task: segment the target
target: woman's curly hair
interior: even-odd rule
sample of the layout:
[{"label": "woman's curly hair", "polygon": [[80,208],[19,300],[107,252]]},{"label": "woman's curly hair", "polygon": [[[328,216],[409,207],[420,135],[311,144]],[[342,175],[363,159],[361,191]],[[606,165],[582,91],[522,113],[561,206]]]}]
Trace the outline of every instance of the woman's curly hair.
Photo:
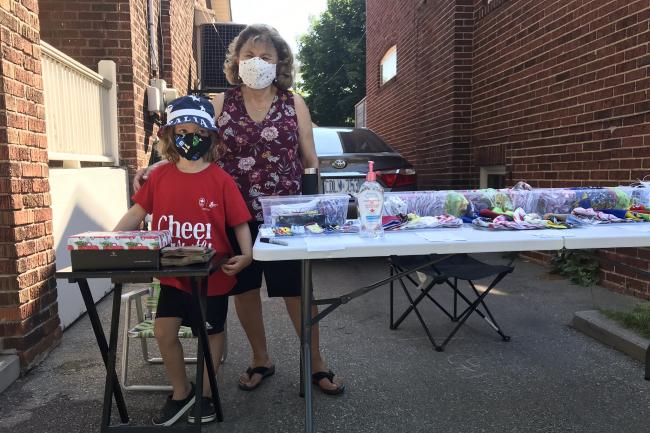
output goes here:
[{"label": "woman's curly hair", "polygon": [[293,64],[294,58],[289,46],[276,29],[266,24],[251,24],[242,30],[229,46],[224,63],[224,71],[227,81],[234,86],[242,83],[239,73],[237,60],[239,57],[241,49],[249,40],[266,42],[272,44],[276,50],[278,55],[275,84],[280,89],[285,90],[289,89],[293,83]]}]

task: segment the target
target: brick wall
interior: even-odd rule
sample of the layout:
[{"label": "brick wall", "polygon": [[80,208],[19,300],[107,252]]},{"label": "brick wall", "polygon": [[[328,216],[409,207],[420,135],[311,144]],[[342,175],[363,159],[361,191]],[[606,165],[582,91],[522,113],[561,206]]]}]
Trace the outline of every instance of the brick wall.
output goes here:
[{"label": "brick wall", "polygon": [[[419,187],[438,189],[466,187],[471,169],[469,163],[471,92],[471,63],[473,8],[471,0],[455,0],[394,2],[386,0],[367,2],[367,32],[370,37],[367,41],[367,126],[381,135],[417,167]],[[380,61],[388,49],[397,45],[398,73],[394,79],[380,86]]]},{"label": "brick wall", "polygon": [[57,313],[57,295],[54,277],[54,258],[47,158],[40,56],[38,5],[36,0],[2,0],[0,4],[0,45],[2,52],[0,75],[1,88],[0,97],[0,350],[18,352],[23,369],[28,369],[58,343],[61,337],[60,323]]},{"label": "brick wall", "polygon": [[[155,135],[153,120],[149,115],[146,106],[146,89],[153,75],[150,64],[147,9],[147,0],[130,0],[131,50],[130,58],[132,69],[132,94],[126,96],[130,101],[131,114],[126,110],[120,113],[121,118],[119,131],[121,140],[124,144],[120,152],[122,160],[129,169],[130,179],[138,168],[147,165],[149,155],[153,146]],[[158,21],[157,17],[158,5],[154,18],[154,22]],[[154,1],[154,5],[160,4],[158,1]]]},{"label": "brick wall", "polygon": [[[474,62],[473,103],[474,150],[478,153],[488,147],[498,147],[512,180],[525,179],[535,186],[614,185],[644,177],[650,167],[650,105],[646,93],[650,83],[647,73],[650,56],[648,52],[650,10],[648,1],[593,0],[589,1],[507,1],[476,22]],[[475,162],[484,164],[480,156]]]},{"label": "brick wall", "polygon": [[147,0],[49,0],[41,2],[41,35],[42,39],[96,72],[98,61],[105,59],[116,61],[118,80],[118,111],[120,158],[121,165],[127,167],[131,176],[148,161],[147,154],[152,145],[152,123],[143,107],[145,102],[145,88],[150,78],[146,12]]},{"label": "brick wall", "polygon": [[[40,3],[36,0],[0,0],[0,41],[2,52],[0,75],[0,233],[0,350],[15,350],[20,356],[23,369],[29,369],[60,340],[61,334],[57,312],[54,259],[48,173],[48,164],[39,45],[41,38],[95,71],[100,60],[107,59],[116,61],[118,77],[118,104],[120,159],[132,176],[138,167],[146,166],[156,130],[145,106],[145,89],[154,74],[150,67],[147,31],[147,0],[44,0]],[[162,75],[169,68],[170,80],[183,94],[196,74],[191,58],[192,46],[193,0],[165,0],[167,10],[174,14],[169,30],[174,36],[163,37],[162,51],[170,53],[171,65],[163,65]],[[157,24],[161,3],[156,0],[154,15]]]},{"label": "brick wall", "polygon": [[[650,1],[593,0],[589,1],[504,1],[494,4],[486,14],[477,0],[474,45],[472,118],[473,126],[473,165],[505,164],[511,182],[523,179],[536,187],[591,186],[627,184],[650,173],[650,105],[647,92],[650,87],[648,43],[650,39]],[[650,281],[625,267],[601,264],[603,285],[650,300]],[[650,249],[620,249],[600,252],[605,258],[649,270]]]},{"label": "brick wall", "polygon": [[[127,167],[131,178],[137,169],[147,164],[155,137],[156,128],[146,108],[146,88],[154,74],[150,66],[147,9],[147,0],[49,0],[41,2],[42,39],[93,70],[97,70],[97,63],[104,58],[117,62],[118,82],[118,108],[121,164]],[[166,80],[169,86],[177,88],[181,94],[187,93],[189,83],[195,83],[197,69],[192,53],[194,2],[190,0],[154,0],[154,13],[155,51],[159,53],[158,65],[160,77]],[[205,0],[199,0],[196,4],[205,5]]]},{"label": "brick wall", "polygon": [[[398,7],[387,1],[368,1],[367,112],[369,127],[381,133],[416,165],[422,175],[420,188],[472,187],[478,184],[478,170],[480,166],[505,165],[509,183],[524,179],[534,187],[603,186],[629,183],[650,173],[650,114],[648,66],[650,62],[650,0],[494,0],[489,3],[485,0],[413,0]],[[650,300],[649,280],[621,267],[603,264],[603,284]],[[386,50],[396,42],[398,46],[398,73],[395,80],[382,88],[378,86],[379,62]],[[603,252],[603,256],[649,270],[650,249],[622,249]],[[548,260],[548,254],[534,254],[536,260]]]},{"label": "brick wall", "polygon": [[[163,57],[163,67],[164,73],[162,77],[171,87],[175,87],[183,94],[194,87],[197,76],[197,65],[195,59],[195,52],[193,48],[193,27],[188,24],[193,22],[194,14],[194,6],[192,2],[185,2],[162,0],[163,11],[162,30],[163,38],[172,42],[164,46]],[[205,0],[196,3],[205,6]],[[176,47],[183,47],[182,51]]]}]

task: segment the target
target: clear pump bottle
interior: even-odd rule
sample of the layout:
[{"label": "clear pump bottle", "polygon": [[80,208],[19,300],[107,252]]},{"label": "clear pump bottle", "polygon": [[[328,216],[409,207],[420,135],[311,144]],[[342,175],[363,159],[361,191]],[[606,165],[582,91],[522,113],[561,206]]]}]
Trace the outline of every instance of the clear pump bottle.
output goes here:
[{"label": "clear pump bottle", "polygon": [[360,232],[360,236],[368,238],[383,238],[382,214],[384,198],[384,192],[383,188],[376,180],[376,174],[374,171],[374,162],[369,160],[369,168],[366,180],[361,186],[357,195],[357,204],[361,227]]}]

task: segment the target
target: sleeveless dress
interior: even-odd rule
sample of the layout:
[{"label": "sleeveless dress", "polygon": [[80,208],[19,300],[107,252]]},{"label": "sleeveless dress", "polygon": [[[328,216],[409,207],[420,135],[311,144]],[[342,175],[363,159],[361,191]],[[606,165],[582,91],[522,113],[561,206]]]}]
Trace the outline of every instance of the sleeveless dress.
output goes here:
[{"label": "sleeveless dress", "polygon": [[278,89],[266,117],[260,122],[256,122],[247,114],[240,86],[226,90],[222,112],[217,116],[217,128],[224,145],[217,163],[235,180],[253,217],[259,221],[263,220],[262,209],[257,197],[272,195],[295,195],[301,193],[301,176],[303,169],[298,146],[298,124],[292,92]]}]

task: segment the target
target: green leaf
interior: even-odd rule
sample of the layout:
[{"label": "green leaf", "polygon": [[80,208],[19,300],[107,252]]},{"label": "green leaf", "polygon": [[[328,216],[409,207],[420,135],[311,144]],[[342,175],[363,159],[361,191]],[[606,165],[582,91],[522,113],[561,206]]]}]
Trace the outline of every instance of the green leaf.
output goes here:
[{"label": "green leaf", "polygon": [[354,114],[355,104],[365,96],[366,83],[365,40],[365,0],[329,0],[327,10],[313,20],[307,34],[300,36],[298,58],[300,62],[300,81],[296,83],[297,90],[304,95],[311,112],[312,118],[316,124],[324,126],[352,126],[354,122]]}]

